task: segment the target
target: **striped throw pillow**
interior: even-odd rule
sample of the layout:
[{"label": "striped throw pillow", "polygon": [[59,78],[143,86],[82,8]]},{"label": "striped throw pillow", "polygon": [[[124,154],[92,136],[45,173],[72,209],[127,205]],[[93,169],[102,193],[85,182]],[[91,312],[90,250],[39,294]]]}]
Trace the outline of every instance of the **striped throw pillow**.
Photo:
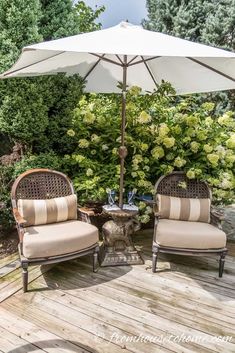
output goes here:
[{"label": "striped throw pillow", "polygon": [[50,199],[44,200],[40,200],[18,199],[18,209],[23,218],[27,221],[26,226],[39,225],[60,222],[68,220],[77,219],[77,196],[74,194],[68,196]]},{"label": "striped throw pillow", "polygon": [[158,210],[161,218],[178,220],[187,221],[201,222],[210,223],[210,209],[211,203],[210,199],[202,199],[184,198],[180,198],[162,195],[158,194],[157,196]]}]

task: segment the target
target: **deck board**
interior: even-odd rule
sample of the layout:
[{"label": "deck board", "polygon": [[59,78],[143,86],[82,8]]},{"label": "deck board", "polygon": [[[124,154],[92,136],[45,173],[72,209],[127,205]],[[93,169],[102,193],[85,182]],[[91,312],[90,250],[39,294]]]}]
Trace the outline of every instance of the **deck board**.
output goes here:
[{"label": "deck board", "polygon": [[[22,272],[20,268],[16,267],[15,266],[14,270],[7,273],[3,276],[0,279],[0,303],[5,300],[12,295],[22,289]],[[47,265],[45,266],[35,266],[29,267],[29,283],[30,283],[52,267],[52,265]]]},{"label": "deck board", "polygon": [[17,251],[16,253],[14,253],[10,255],[9,255],[6,257],[0,259],[0,268],[1,268],[15,260],[19,259],[19,256]]},{"label": "deck board", "polygon": [[0,352],[9,353],[7,352],[22,353],[27,353],[30,351],[37,353],[41,352],[45,352],[44,351],[40,349],[35,345],[31,344],[17,335],[14,334],[2,327],[0,327],[0,345],[1,349]]},{"label": "deck board", "polygon": [[17,259],[11,262],[6,264],[0,268],[0,278],[1,278],[9,274],[14,271],[18,268],[20,267],[20,263],[19,259]]},{"label": "deck board", "polygon": [[73,352],[84,353],[89,352],[84,348],[74,343],[66,341],[62,339],[58,336],[49,332],[49,331],[44,328],[41,328],[29,321],[24,320],[23,318],[1,308],[0,311],[0,332],[4,331],[4,337],[8,342],[12,339],[14,344],[14,338],[19,341],[17,345],[15,353],[17,353],[20,346],[23,352],[44,352],[55,353]]},{"label": "deck board", "polygon": [[[23,294],[21,288],[21,280],[16,257],[10,257],[8,261],[0,263],[0,276],[4,280],[0,286],[0,299],[2,298],[0,313],[0,352],[8,353],[41,352],[55,353],[70,352],[116,353],[131,352],[136,353],[181,352],[185,353],[194,352],[235,352],[235,259],[232,255],[226,258],[224,278],[218,279],[218,262],[216,258],[175,256],[163,254],[160,255],[157,273],[153,274],[151,270],[151,232],[145,231],[136,236],[135,240],[144,253],[145,265],[100,268],[97,274],[92,273],[90,257],[86,257],[60,264],[40,272],[39,266],[31,269],[30,292]],[[201,339],[196,342],[178,341],[181,335],[190,335]],[[233,336],[230,342],[212,341],[215,336]],[[152,337],[152,342],[141,342],[141,337]],[[12,347],[13,342],[17,343],[15,352]],[[233,243],[230,247],[233,255]]]},{"label": "deck board", "polygon": [[65,289],[69,290],[70,295],[72,293],[76,294],[77,292],[71,288],[83,285],[85,292],[86,288],[96,293],[112,293],[116,291],[120,294],[124,294],[124,299],[128,301],[130,296],[132,304],[133,302],[132,295],[138,298],[137,304],[140,304],[142,298],[147,300],[147,308],[151,303],[155,304],[164,303],[171,306],[177,306],[177,309],[181,308],[182,311],[191,315],[189,311],[196,307],[199,313],[204,317],[205,309],[206,308],[207,315],[209,310],[214,314],[213,316],[217,321],[219,316],[222,325],[235,325],[235,315],[231,311],[225,312],[223,307],[220,308],[216,305],[212,306],[213,312],[208,305],[202,304],[188,299],[183,295],[179,293],[174,294],[170,293],[166,293],[165,284],[161,287],[158,282],[158,288],[156,292],[156,287],[147,284],[141,285],[141,281],[132,280],[128,277],[126,277],[126,282],[124,276],[120,279],[111,277],[107,282],[107,278],[99,274],[94,275],[90,273],[85,275],[85,276],[81,273],[71,277],[67,276],[66,280],[60,280],[60,285]]}]

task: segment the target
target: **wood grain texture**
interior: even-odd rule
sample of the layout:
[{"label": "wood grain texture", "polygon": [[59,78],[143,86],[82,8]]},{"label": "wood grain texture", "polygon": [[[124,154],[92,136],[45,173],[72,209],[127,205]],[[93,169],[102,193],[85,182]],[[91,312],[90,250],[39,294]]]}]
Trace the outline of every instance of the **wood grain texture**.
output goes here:
[{"label": "wood grain texture", "polygon": [[[6,285],[0,285],[0,295],[5,292],[6,299],[1,303],[0,314],[0,352],[22,353],[26,352],[71,352],[116,353],[131,352],[136,353],[185,352],[235,352],[234,330],[235,324],[235,276],[235,258],[229,255],[226,259],[224,276],[219,279],[217,272],[218,263],[216,257],[190,257],[160,254],[157,273],[153,274],[151,270],[151,247],[152,231],[145,231],[135,236],[134,241],[144,254],[145,265],[100,268],[98,272],[93,274],[89,256],[59,264],[41,274],[38,267],[32,268],[29,292],[23,294],[20,288],[20,270],[16,268],[9,273],[2,267],[3,279],[7,279]],[[212,341],[217,336],[232,336],[231,341]],[[185,335],[195,338],[188,342],[178,340]],[[12,342],[16,342],[17,351],[12,349]],[[16,260],[11,258],[9,263],[14,265]],[[141,341],[141,337],[150,338],[145,342]],[[229,246],[233,250],[233,243]]]}]

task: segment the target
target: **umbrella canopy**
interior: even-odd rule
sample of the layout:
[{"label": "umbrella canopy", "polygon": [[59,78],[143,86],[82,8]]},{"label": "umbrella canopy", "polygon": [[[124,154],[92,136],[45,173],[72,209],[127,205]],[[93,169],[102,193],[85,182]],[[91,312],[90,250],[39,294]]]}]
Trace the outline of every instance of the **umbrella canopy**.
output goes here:
[{"label": "umbrella canopy", "polygon": [[192,42],[160,33],[149,31],[126,22],[122,22],[118,25],[110,28],[28,46],[24,48],[18,61],[7,71],[2,74],[1,78],[45,75],[63,72],[72,75],[78,72],[86,81],[86,91],[108,93],[114,92],[121,93],[117,86],[118,81],[123,82],[122,93],[122,118],[121,147],[119,153],[121,160],[120,193],[119,206],[123,206],[123,187],[124,159],[127,152],[125,146],[124,134],[125,126],[125,97],[126,87],[136,85],[147,91],[153,91],[162,80],[169,81],[175,89],[177,94],[196,93],[231,89],[235,89],[235,54],[227,51]]},{"label": "umbrella canopy", "polygon": [[162,79],[171,83],[178,94],[223,90],[235,88],[235,54],[233,53],[156,32],[149,31],[126,22],[122,22],[118,25],[110,28],[28,46],[24,48],[19,59],[11,69],[1,75],[1,77],[31,76],[53,74],[64,72],[71,74],[78,73],[87,80],[86,91],[109,93],[114,92],[120,92],[117,87],[117,81],[122,81],[123,75],[124,55],[126,55],[128,68],[127,85],[139,85],[144,90],[152,91]]}]

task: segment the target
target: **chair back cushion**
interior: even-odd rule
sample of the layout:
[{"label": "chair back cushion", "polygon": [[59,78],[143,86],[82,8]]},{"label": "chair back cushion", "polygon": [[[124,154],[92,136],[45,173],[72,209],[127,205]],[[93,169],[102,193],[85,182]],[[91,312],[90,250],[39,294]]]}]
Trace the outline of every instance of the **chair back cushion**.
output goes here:
[{"label": "chair back cushion", "polygon": [[31,199],[19,199],[17,205],[19,211],[21,215],[27,222],[24,226],[40,225],[45,224],[54,223],[77,219],[77,197],[75,194],[71,194],[71,195],[63,197],[54,198],[45,200]]},{"label": "chair back cushion", "polygon": [[209,198],[200,199],[194,198],[182,198],[174,197],[158,194],[157,197],[158,211],[161,218],[167,219],[171,219],[185,221],[189,221],[210,223],[210,210],[211,202]]}]

